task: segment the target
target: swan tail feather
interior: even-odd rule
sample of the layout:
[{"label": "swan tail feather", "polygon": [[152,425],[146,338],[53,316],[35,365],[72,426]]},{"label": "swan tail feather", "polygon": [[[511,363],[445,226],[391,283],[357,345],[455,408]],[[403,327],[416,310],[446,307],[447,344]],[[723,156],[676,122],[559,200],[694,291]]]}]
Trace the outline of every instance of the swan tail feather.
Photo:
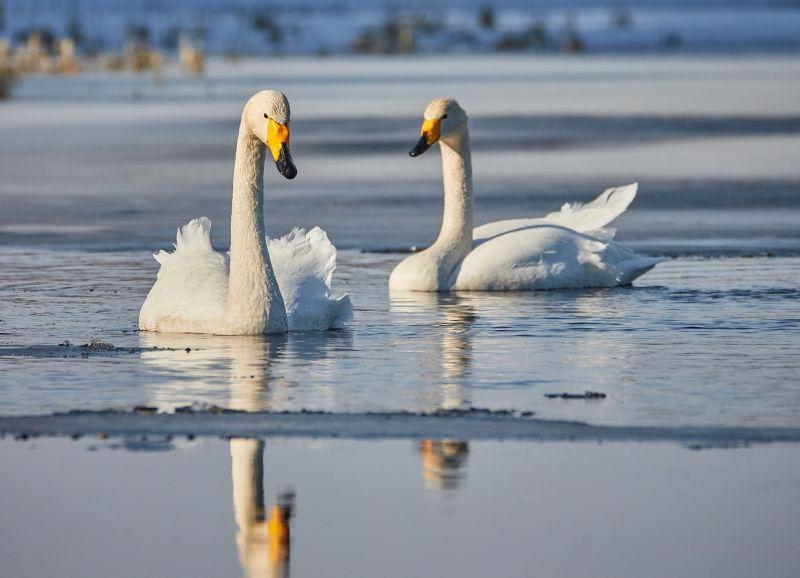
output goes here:
[{"label": "swan tail feather", "polygon": [[295,227],[289,234],[277,239],[267,238],[268,250],[278,281],[296,279],[311,276],[322,279],[326,287],[330,289],[333,274],[336,268],[336,262],[337,252],[335,247],[330,241],[325,231],[317,226],[307,232],[304,228]]},{"label": "swan tail feather", "polygon": [[190,221],[177,230],[176,240],[173,244],[174,250],[170,252],[162,250],[152,256],[159,264],[163,265],[167,263],[169,259],[179,252],[186,251],[197,250],[205,252],[213,252],[210,238],[211,228],[211,223],[209,219],[205,217],[201,217]]},{"label": "swan tail feather", "polygon": [[334,314],[331,321],[330,327],[336,329],[344,329],[353,319],[353,310],[351,301],[349,295],[344,294],[333,298],[336,305]]},{"label": "swan tail feather", "polygon": [[208,250],[212,250],[210,237],[211,225],[209,218],[202,217],[191,220],[179,229],[177,233],[175,246],[177,251],[195,249]]},{"label": "swan tail feather", "polygon": [[168,259],[170,255],[171,254],[163,250],[161,250],[157,253],[153,254],[153,258],[161,265],[162,265],[167,262]]},{"label": "swan tail feather", "polygon": [[178,229],[173,251],[160,251],[152,256],[160,265],[156,282],[151,289],[140,311],[139,322],[140,329],[163,331],[172,331],[181,326],[179,320],[191,320],[198,327],[221,317],[227,293],[228,271],[228,261],[225,255],[214,251],[210,239],[211,224],[208,218],[197,218]]},{"label": "swan tail feather", "polygon": [[617,266],[618,272],[618,285],[630,285],[636,279],[649,271],[658,264],[665,260],[663,257],[653,257],[636,255],[635,258],[622,262]]}]

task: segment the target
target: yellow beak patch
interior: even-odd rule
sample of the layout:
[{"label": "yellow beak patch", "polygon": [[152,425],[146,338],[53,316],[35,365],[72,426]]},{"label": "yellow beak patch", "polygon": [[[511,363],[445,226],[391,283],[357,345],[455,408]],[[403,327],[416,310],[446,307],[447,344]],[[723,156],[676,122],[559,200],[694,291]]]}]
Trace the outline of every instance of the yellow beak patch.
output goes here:
[{"label": "yellow beak patch", "polygon": [[280,124],[269,118],[268,120],[267,143],[272,155],[274,161],[278,161],[283,143],[288,145],[290,138],[290,133],[288,124]]},{"label": "yellow beak patch", "polygon": [[441,119],[437,119],[433,120],[424,120],[421,130],[421,136],[426,136],[426,141],[429,146],[438,141],[440,137]]}]

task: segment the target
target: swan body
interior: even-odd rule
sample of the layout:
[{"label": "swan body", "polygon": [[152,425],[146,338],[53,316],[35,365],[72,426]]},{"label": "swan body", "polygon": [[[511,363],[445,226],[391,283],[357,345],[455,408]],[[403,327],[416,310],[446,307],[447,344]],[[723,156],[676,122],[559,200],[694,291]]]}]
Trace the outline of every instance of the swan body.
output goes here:
[{"label": "swan body", "polygon": [[503,291],[625,286],[652,268],[663,259],[638,255],[613,241],[614,230],[606,227],[626,210],[636,196],[637,184],[606,190],[592,202],[565,204],[560,210],[540,218],[503,220],[473,228],[473,199],[470,149],[466,114],[454,99],[437,99],[428,106],[419,143],[409,154],[416,157],[438,140],[441,149],[444,179],[444,213],[440,234],[432,246],[403,260],[391,273],[390,290],[419,291]]},{"label": "swan body", "polygon": [[194,219],[179,229],[174,252],[161,251],[153,257],[161,264],[157,278],[139,313],[139,329],[144,331],[244,335],[336,328],[344,326],[352,317],[352,308],[348,296],[334,296],[331,289],[332,275],[336,265],[336,250],[323,230],[316,227],[307,232],[296,228],[288,235],[277,240],[267,239],[264,230],[263,207],[263,168],[267,151],[271,152],[281,174],[291,179],[297,174],[288,150],[289,107],[284,94],[273,91],[263,91],[250,99],[244,109],[238,137],[233,185],[230,253],[226,254],[215,251],[210,242],[211,223],[207,218]]}]

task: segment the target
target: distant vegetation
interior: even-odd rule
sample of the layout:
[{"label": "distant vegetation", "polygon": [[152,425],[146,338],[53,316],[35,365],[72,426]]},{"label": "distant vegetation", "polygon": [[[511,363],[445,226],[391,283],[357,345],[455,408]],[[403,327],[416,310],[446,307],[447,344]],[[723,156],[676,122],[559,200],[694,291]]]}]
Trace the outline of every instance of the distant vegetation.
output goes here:
[{"label": "distant vegetation", "polygon": [[[57,57],[61,39],[69,39],[83,67],[141,70],[157,69],[166,56],[179,56],[179,62],[190,72],[204,71],[204,59],[198,56],[211,44],[214,52],[235,58],[241,55],[298,53],[321,54],[343,53],[402,54],[422,52],[564,51],[575,52],[587,49],[579,24],[579,13],[565,10],[499,9],[488,3],[471,8],[451,8],[429,7],[416,9],[398,8],[361,12],[356,8],[305,7],[299,8],[272,6],[268,10],[245,7],[215,12],[213,16],[198,10],[167,4],[161,10],[131,9],[129,17],[110,11],[104,14],[89,13],[84,3],[68,3],[60,23],[56,13],[45,19],[31,19],[32,27],[19,23],[4,27],[15,51],[28,50],[32,38],[37,38],[39,54]],[[608,30],[625,31],[635,29],[635,21],[629,9],[617,7],[608,10]],[[30,11],[16,11],[18,18],[30,17]],[[48,72],[52,71],[42,57],[39,63]],[[3,20],[3,0],[0,0],[0,24]]]},{"label": "distant vegetation", "polygon": [[0,100],[5,100],[10,96],[11,88],[15,80],[15,75],[12,69],[0,63]]},{"label": "distant vegetation", "polygon": [[[12,44],[6,39],[0,38],[0,101],[10,96],[12,86],[22,74],[74,74],[86,70],[152,72],[157,83],[161,82],[166,59],[165,52],[156,49],[151,45],[149,28],[139,25],[130,25],[125,28],[123,48],[120,52],[95,52],[89,46],[80,53],[77,47],[79,43],[75,38],[69,37],[58,38],[50,29],[34,29],[17,39],[16,49],[12,51]],[[201,77],[205,70],[205,57],[200,36],[195,30],[194,34],[177,34],[176,46],[179,65],[184,72]]]},{"label": "distant vegetation", "polygon": [[220,7],[212,16],[187,4],[165,2],[160,8],[129,9],[123,1],[104,12],[88,12],[93,1],[57,3],[65,13],[49,13],[47,18],[32,18],[32,10],[8,9],[8,0],[0,0],[0,98],[7,98],[16,79],[25,74],[69,74],[96,70],[152,73],[157,83],[162,81],[164,68],[171,59],[188,75],[205,76],[207,47],[233,61],[245,55],[306,53],[323,56],[345,53],[392,55],[417,53],[480,52],[579,53],[616,45],[634,47],[648,41],[651,50],[674,50],[684,47],[683,32],[668,27],[645,38],[637,26],[637,15],[622,4],[609,4],[605,23],[594,16],[589,24],[582,20],[579,8],[502,8],[490,3],[461,7],[390,8],[366,11],[361,8],[309,4],[299,8],[271,5],[268,10],[246,2],[236,9]]},{"label": "distant vegetation", "polygon": [[458,50],[491,52],[552,51],[581,52],[585,50],[585,44],[578,30],[576,14],[567,13],[562,19],[563,25],[559,27],[557,22],[550,22],[545,16],[533,14],[527,22],[517,19],[510,25],[499,24],[495,9],[489,6],[477,8],[474,22],[451,21],[444,12],[433,10],[416,10],[388,11],[382,24],[365,27],[350,45],[350,51],[358,53],[394,54]]}]

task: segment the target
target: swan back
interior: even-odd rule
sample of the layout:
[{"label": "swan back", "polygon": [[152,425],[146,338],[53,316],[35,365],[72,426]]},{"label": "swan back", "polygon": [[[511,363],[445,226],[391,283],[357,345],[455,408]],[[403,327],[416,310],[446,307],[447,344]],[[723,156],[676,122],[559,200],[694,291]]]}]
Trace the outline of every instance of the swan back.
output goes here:
[{"label": "swan back", "polygon": [[521,228],[492,238],[476,245],[463,261],[452,284],[454,290],[481,291],[504,291],[600,287],[611,287],[629,284],[663,259],[640,256],[618,244],[559,226],[545,223]]}]

